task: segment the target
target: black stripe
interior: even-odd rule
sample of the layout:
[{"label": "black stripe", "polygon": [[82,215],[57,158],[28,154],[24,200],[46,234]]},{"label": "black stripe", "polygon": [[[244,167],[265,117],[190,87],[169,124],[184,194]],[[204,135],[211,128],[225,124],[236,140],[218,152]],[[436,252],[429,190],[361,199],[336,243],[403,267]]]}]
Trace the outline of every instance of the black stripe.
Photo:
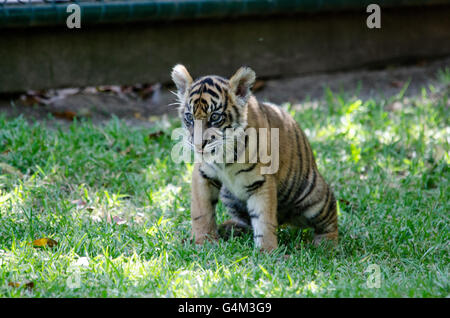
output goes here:
[{"label": "black stripe", "polygon": [[[311,220],[315,223],[314,219],[315,220],[320,217],[320,216],[323,212],[328,206],[329,205],[330,193],[329,189],[327,187],[327,193],[326,193],[323,205],[319,212],[311,218],[309,219]],[[318,201],[310,202],[307,204],[308,205],[302,206],[302,212],[314,205],[322,201],[323,197],[318,200]]]},{"label": "black stripe", "polygon": [[298,189],[298,194],[301,195],[304,191],[309,182],[308,177],[307,175],[306,178],[303,178],[299,188]]},{"label": "black stripe", "polygon": [[309,158],[309,152],[311,151],[308,147],[308,143],[307,138],[303,131],[298,127],[297,128],[300,132],[302,136],[301,141],[302,141],[301,146],[304,150],[303,155],[304,153],[304,158],[302,155],[301,158],[303,166],[301,168],[301,172],[305,171],[305,173],[308,172],[308,168],[311,167],[311,162]]},{"label": "black stripe", "polygon": [[305,198],[309,196],[310,192],[311,193],[315,186],[316,178],[316,171],[313,169],[312,168],[313,174],[313,179],[311,183],[309,183],[309,187],[305,194],[301,197],[296,200],[295,202],[295,206],[296,206],[302,202]]},{"label": "black stripe", "polygon": [[199,87],[203,85],[201,82],[197,82],[193,84],[191,88],[191,93],[192,91],[192,90],[197,89],[195,88]]},{"label": "black stripe", "polygon": [[[300,167],[301,161],[299,160],[294,160],[296,159],[294,155],[294,150],[292,150],[291,155],[291,165],[298,162],[298,166],[296,170],[294,166],[293,169],[295,173],[295,174],[293,178],[289,178],[293,181],[288,184],[287,191],[289,192],[283,194],[281,201],[287,200],[287,202],[290,202],[292,195],[293,192],[294,194],[294,198],[296,194],[297,196],[298,183],[299,171],[300,173],[301,165]],[[300,159],[299,150],[298,151],[299,141],[298,130],[295,130],[295,134],[296,144],[295,148],[297,152],[297,158]]]},{"label": "black stripe", "polygon": [[228,199],[234,201],[235,199],[230,192],[221,192],[221,195],[222,199]]},{"label": "black stripe", "polygon": [[217,99],[220,99],[220,97],[218,93],[212,89],[210,89],[204,86],[201,86],[201,87],[193,91],[189,94],[189,98],[191,98],[196,94],[208,94],[213,95],[211,96]]},{"label": "black stripe", "polygon": [[204,84],[208,84],[212,86],[216,85],[215,84],[212,78],[210,77],[206,77],[200,81],[202,82],[200,83]]},{"label": "black stripe", "polygon": [[237,176],[240,173],[252,171],[257,165],[257,163],[254,163],[253,165],[248,168],[239,170],[236,174]]},{"label": "black stripe", "polygon": [[225,99],[223,103],[223,111],[227,110],[228,106],[228,99],[226,96]]},{"label": "black stripe", "polygon": [[335,215],[334,211],[333,211],[329,209],[326,213],[326,217],[320,222],[317,222],[313,223],[313,227],[316,229],[322,230],[331,222]]},{"label": "black stripe", "polygon": [[216,99],[210,98],[211,104],[211,112],[214,112],[220,109],[221,107],[221,105],[219,105],[218,101],[214,100]]},{"label": "black stripe", "polygon": [[248,224],[250,221],[250,219],[247,212],[246,207],[242,205],[243,204],[238,201],[231,201],[227,202],[223,202],[226,208],[228,213],[232,215],[234,217],[236,217],[241,220]]},{"label": "black stripe", "polygon": [[221,183],[217,180],[212,178],[207,175],[203,171],[199,169],[200,173],[200,174],[203,178],[207,180],[214,186],[219,189],[220,189],[221,185]]},{"label": "black stripe", "polygon": [[248,214],[251,219],[255,219],[259,218],[260,214],[254,212],[254,210],[249,210]]},{"label": "black stripe", "polygon": [[200,88],[194,91],[191,91],[190,95],[189,93],[189,98],[192,98],[192,96],[201,92],[201,86]]},{"label": "black stripe", "polygon": [[214,91],[214,90],[207,88],[208,89],[204,90],[204,93],[207,93],[211,95],[215,98],[218,99],[220,99],[219,94]]},{"label": "black stripe", "polygon": [[218,76],[215,76],[215,79],[224,84],[227,84],[227,81],[224,79]]},{"label": "black stripe", "polygon": [[248,193],[251,193],[255,191],[259,188],[265,183],[265,178],[264,180],[260,180],[256,181],[253,183],[247,186],[246,187]]},{"label": "black stripe", "polygon": [[313,223],[320,227],[327,224],[334,216],[336,213],[335,204],[335,200],[333,194],[331,199],[333,204],[329,205],[328,210],[324,213],[326,214],[319,219],[321,220],[317,220]]},{"label": "black stripe", "polygon": [[226,114],[226,115],[228,118],[230,122],[234,122],[234,118],[232,112],[231,111],[227,113]]}]

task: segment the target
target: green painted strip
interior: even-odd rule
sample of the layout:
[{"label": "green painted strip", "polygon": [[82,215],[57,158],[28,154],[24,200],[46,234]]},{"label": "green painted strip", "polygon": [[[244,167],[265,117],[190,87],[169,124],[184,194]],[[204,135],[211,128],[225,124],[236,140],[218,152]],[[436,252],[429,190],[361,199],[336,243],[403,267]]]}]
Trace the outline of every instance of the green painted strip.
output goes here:
[{"label": "green painted strip", "polygon": [[[434,5],[450,5],[450,0],[381,0],[375,1],[367,0],[176,0],[152,1],[142,0],[144,1],[77,2],[81,8],[81,20],[82,26],[100,24],[142,22],[156,22],[180,20],[223,18],[251,16],[265,16],[279,14],[291,14],[305,12],[356,10],[364,12],[367,5],[375,2],[382,7],[392,7]],[[0,28],[44,26],[60,26],[65,27],[68,14],[66,10],[68,3],[5,5],[0,1]]]}]

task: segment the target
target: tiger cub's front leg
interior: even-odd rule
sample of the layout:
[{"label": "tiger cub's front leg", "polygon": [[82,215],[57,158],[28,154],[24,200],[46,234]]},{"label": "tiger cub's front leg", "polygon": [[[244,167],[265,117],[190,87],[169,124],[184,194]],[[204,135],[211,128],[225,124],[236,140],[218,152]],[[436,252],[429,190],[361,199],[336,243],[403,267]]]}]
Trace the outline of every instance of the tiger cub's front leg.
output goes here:
[{"label": "tiger cub's front leg", "polygon": [[192,239],[198,244],[202,244],[207,239],[217,240],[218,234],[215,216],[215,207],[217,203],[219,194],[220,185],[214,180],[209,179],[205,174],[201,172],[199,163],[195,163],[192,178],[192,192],[191,209],[192,231]]},{"label": "tiger cub's front leg", "polygon": [[275,181],[272,176],[266,175],[264,180],[256,181],[247,187],[251,194],[247,201],[247,207],[253,230],[255,246],[265,251],[271,251],[277,248],[277,197]]}]

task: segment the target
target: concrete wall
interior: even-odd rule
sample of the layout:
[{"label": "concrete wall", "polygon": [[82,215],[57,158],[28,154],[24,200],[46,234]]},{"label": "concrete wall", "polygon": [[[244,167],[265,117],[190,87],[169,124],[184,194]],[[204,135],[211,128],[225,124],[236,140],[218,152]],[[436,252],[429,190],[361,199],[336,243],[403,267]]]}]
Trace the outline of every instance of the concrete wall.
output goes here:
[{"label": "concrete wall", "polygon": [[128,84],[150,82],[168,82],[171,68],[175,63],[185,63],[193,76],[209,73],[229,76],[241,65],[252,66],[260,77],[290,76],[316,72],[341,70],[394,60],[445,56],[450,54],[450,6],[382,10],[381,29],[368,29],[366,23],[367,13],[345,13],[275,17],[259,19],[208,21],[194,21],[160,24],[117,25],[96,27],[83,27],[79,30],[70,30],[63,26],[56,28],[0,29],[0,92],[14,92],[32,89],[38,89],[106,84]]}]

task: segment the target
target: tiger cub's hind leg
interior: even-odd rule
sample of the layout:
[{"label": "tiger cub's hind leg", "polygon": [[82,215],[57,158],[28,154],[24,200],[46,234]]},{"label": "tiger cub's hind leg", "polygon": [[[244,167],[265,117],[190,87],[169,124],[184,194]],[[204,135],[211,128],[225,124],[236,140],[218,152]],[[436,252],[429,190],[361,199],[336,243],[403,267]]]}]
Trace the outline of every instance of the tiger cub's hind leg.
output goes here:
[{"label": "tiger cub's hind leg", "polygon": [[333,195],[332,200],[327,208],[324,209],[322,213],[317,219],[314,225],[314,235],[313,244],[318,245],[324,241],[330,241],[337,245],[338,241],[338,229],[337,216],[336,203]]},{"label": "tiger cub's hind leg", "polygon": [[337,218],[336,201],[331,189],[327,186],[326,195],[323,200],[323,203],[317,213],[312,214],[308,215],[308,222],[314,229],[314,235],[313,244],[318,245],[324,241],[331,241],[337,245],[338,239],[338,227]]}]

